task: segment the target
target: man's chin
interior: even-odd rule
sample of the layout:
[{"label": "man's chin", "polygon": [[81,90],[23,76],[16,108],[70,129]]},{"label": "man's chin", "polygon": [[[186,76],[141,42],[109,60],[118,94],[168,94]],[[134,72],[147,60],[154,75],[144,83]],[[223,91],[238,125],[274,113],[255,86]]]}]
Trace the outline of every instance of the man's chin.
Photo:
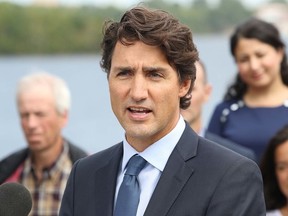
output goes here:
[{"label": "man's chin", "polygon": [[41,142],[39,141],[29,141],[29,147],[31,150],[35,149],[35,150],[40,148],[41,146]]}]

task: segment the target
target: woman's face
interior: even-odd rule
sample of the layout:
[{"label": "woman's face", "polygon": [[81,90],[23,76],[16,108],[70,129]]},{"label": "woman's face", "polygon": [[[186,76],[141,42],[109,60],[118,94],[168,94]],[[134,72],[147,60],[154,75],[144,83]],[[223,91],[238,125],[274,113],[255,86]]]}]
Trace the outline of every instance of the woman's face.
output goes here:
[{"label": "woman's face", "polygon": [[278,182],[279,187],[282,193],[288,198],[288,141],[286,141],[278,146],[275,151],[275,165],[276,165],[275,169],[276,175]]},{"label": "woman's face", "polygon": [[281,76],[280,72],[281,62],[283,58],[283,50],[281,49],[277,50],[272,46],[266,43],[264,43],[256,39],[240,38],[235,49],[235,58],[240,76],[243,81],[247,84],[248,88],[266,88],[270,86],[276,82],[281,82]]}]

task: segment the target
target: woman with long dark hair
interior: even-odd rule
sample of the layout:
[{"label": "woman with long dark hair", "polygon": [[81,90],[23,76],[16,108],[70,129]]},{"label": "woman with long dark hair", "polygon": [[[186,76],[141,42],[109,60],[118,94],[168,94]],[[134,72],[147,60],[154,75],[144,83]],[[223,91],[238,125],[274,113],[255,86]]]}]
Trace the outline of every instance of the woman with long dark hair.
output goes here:
[{"label": "woman with long dark hair", "polygon": [[237,27],[231,37],[230,42],[231,53],[234,58],[238,71],[235,81],[228,89],[222,102],[216,107],[213,114],[208,127],[208,131],[233,141],[239,144],[252,149],[255,153],[258,161],[272,136],[282,127],[288,123],[288,70],[287,59],[285,51],[285,46],[277,29],[273,24],[254,18],[252,18]]}]

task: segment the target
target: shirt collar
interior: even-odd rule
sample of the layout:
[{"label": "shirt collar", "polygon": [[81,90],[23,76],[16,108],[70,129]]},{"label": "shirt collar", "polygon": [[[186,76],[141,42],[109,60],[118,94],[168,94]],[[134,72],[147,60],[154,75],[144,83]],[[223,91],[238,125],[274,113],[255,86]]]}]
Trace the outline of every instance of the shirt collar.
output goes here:
[{"label": "shirt collar", "polygon": [[57,177],[58,176],[57,174],[61,173],[63,169],[63,165],[64,166],[67,159],[68,154],[68,150],[69,148],[67,142],[65,141],[63,146],[63,150],[62,152],[56,161],[50,169],[49,171],[49,175],[53,177],[53,176]]},{"label": "shirt collar", "polygon": [[138,154],[144,158],[147,162],[162,172],[168,160],[168,159],[179,140],[185,128],[185,122],[182,116],[180,115],[179,119],[176,125],[172,131],[150,146],[142,152],[137,152],[132,146],[128,144],[128,143],[125,137],[123,140],[123,150],[124,148],[123,154],[122,167],[121,172],[124,172],[126,166],[129,160],[133,155]]},{"label": "shirt collar", "polygon": [[[69,147],[67,141],[64,140],[63,149],[61,153],[55,162],[49,167],[43,169],[44,176],[48,176],[44,178],[51,178],[55,176],[57,176],[56,173],[60,173],[62,171],[64,163],[65,163],[66,157],[68,155]],[[27,174],[26,175],[30,172],[34,173],[33,165],[31,155],[30,157],[30,153],[29,156],[25,162],[23,172]]]}]

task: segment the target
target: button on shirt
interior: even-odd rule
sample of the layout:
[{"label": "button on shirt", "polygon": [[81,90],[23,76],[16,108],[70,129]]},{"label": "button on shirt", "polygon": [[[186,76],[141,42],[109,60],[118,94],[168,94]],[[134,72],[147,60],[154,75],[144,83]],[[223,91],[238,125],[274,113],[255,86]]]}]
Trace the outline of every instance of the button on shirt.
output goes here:
[{"label": "button on shirt", "polygon": [[[142,170],[138,176],[139,183],[141,192],[140,199],[136,216],[143,216],[146,209],[155,188],[158,182],[168,160],[172,152],[179,140],[185,128],[185,124],[184,120],[181,115],[176,126],[171,132],[150,146],[142,152],[137,152],[133,147],[129,145],[126,139],[124,137],[123,146],[123,156],[121,168],[119,171],[117,182],[115,198],[115,204],[118,193],[120,185],[121,185],[128,161],[133,155],[138,154],[142,157],[149,163],[145,166]],[[142,189],[145,188],[145,190]]]}]

